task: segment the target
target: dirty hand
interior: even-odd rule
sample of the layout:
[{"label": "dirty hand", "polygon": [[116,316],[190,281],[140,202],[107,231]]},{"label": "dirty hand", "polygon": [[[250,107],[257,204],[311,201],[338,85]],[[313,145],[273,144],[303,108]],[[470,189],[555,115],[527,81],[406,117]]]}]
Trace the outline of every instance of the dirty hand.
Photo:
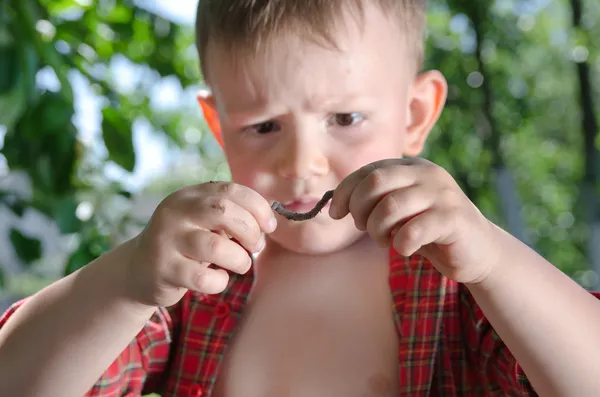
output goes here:
[{"label": "dirty hand", "polygon": [[368,233],[370,237],[382,245],[387,246],[391,240],[395,250],[406,257],[418,253],[429,259],[440,272],[451,279],[463,283],[476,283],[486,278],[496,264],[500,249],[495,245],[498,232],[461,190],[453,178],[444,169],[429,161],[419,158],[406,158],[383,160],[370,164],[349,175],[336,189],[330,207],[330,215],[336,220],[351,214],[357,228]]},{"label": "dirty hand", "polygon": [[251,258],[248,252],[258,252],[264,244],[264,233],[272,233],[276,227],[276,220],[267,200],[251,189],[234,183],[211,182],[183,188],[168,196],[157,208],[143,232],[137,236],[129,264],[128,287],[134,300],[154,306],[169,306],[179,301],[188,290],[211,294],[220,293],[226,288],[229,278],[226,270],[240,274],[246,273],[251,267]]}]

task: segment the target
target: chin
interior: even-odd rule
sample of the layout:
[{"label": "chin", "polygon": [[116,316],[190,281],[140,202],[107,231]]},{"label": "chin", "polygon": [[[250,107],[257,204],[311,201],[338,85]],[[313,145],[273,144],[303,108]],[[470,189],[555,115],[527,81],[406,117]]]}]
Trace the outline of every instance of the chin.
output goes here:
[{"label": "chin", "polygon": [[344,249],[358,241],[365,234],[356,228],[351,217],[335,221],[328,217],[324,219],[320,216],[315,219],[304,222],[298,222],[296,223],[292,221],[280,222],[278,228],[269,238],[282,248],[288,251],[300,254],[309,255],[327,255]]}]

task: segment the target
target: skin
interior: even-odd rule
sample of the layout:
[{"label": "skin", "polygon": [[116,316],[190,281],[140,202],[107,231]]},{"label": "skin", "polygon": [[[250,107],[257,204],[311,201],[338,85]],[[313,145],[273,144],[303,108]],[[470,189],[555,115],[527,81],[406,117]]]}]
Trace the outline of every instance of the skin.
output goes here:
[{"label": "skin", "polygon": [[[246,251],[257,252],[264,243],[263,235],[276,228],[276,221],[267,201],[251,189],[229,183],[209,183],[183,188],[166,198],[158,207],[144,231],[138,236],[102,256],[84,268],[58,281],[31,297],[0,330],[0,368],[10,368],[10,371],[0,371],[0,396],[78,397],[86,393],[108,367],[142,328],[158,306],[172,306],[189,290],[213,294],[224,290],[228,279],[226,270],[244,274],[250,267],[250,257]],[[236,238],[239,244],[227,239],[225,232]],[[208,269],[209,261],[216,265],[214,269]]]},{"label": "skin", "polygon": [[[351,260],[355,254],[384,252],[389,243],[402,254],[422,253],[447,277],[466,284],[541,396],[595,396],[600,388],[600,308],[599,302],[540,256],[487,220],[460,190],[453,178],[436,164],[417,158],[441,111],[447,88],[445,80],[437,70],[415,75],[394,26],[380,12],[367,4],[362,27],[350,23],[335,36],[338,49],[325,48],[282,33],[263,55],[234,60],[216,46],[208,48],[207,76],[213,93],[199,98],[211,121],[213,130],[220,130],[234,183],[211,183],[183,188],[165,199],[157,209],[144,232],[79,271],[36,294],[0,329],[0,368],[12,368],[0,373],[0,395],[37,396],[81,396],[139,331],[156,307],[176,304],[188,290],[217,294],[226,287],[227,270],[243,274],[251,267],[248,252],[263,250],[256,265],[257,283],[251,311],[258,319],[269,314],[269,295],[284,300],[286,287],[305,279],[304,290],[289,292],[299,301],[319,307],[325,303],[305,299],[314,296],[316,280],[333,281],[346,274],[345,283],[361,286],[367,310],[379,276],[369,282],[363,261]],[[307,195],[320,196],[329,189],[336,189],[329,209],[308,222],[293,222],[275,217],[269,203]],[[324,282],[330,300],[345,286]],[[264,329],[239,335],[249,341]],[[321,272],[315,280],[307,272]]]}]

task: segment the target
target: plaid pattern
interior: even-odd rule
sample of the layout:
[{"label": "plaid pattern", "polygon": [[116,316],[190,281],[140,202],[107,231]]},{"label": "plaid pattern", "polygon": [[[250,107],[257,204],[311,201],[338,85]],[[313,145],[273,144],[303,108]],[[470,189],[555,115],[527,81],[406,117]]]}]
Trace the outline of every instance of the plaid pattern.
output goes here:
[{"label": "plaid pattern", "polygon": [[[515,360],[503,344],[466,288],[442,276],[431,264],[421,257],[403,258],[392,250],[390,254],[390,282],[392,289],[396,324],[399,336],[400,396],[536,396]],[[86,395],[90,397],[131,397],[152,392],[158,393],[165,397],[190,397],[211,396],[220,360],[240,318],[253,281],[252,271],[244,276],[232,275],[228,289],[222,294],[213,296],[189,293],[174,307],[159,309],[147,325]],[[1,327],[22,302],[18,302],[0,318]]]}]

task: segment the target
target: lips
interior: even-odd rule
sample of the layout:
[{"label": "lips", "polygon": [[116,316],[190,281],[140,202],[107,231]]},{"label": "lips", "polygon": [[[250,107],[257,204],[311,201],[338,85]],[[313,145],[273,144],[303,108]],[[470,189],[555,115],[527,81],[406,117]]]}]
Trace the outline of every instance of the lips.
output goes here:
[{"label": "lips", "polygon": [[[320,200],[321,198],[312,197],[312,196],[310,197],[304,197],[298,198],[294,200],[285,202],[283,204],[286,209],[293,212],[299,213],[303,213],[308,212],[314,208]],[[328,204],[324,209],[328,208]]]}]

